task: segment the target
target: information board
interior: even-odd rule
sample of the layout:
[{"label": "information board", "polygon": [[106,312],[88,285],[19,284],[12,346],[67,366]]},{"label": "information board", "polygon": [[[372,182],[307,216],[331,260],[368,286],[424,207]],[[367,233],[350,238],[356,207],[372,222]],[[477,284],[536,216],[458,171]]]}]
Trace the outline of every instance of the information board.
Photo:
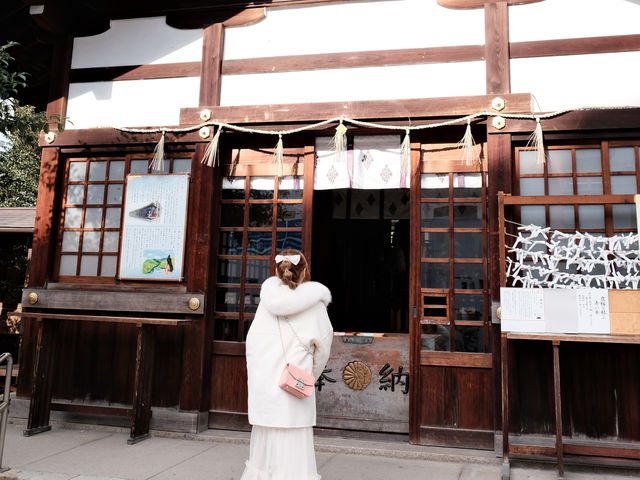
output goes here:
[{"label": "information board", "polygon": [[121,242],[119,269],[119,279],[181,281],[183,277],[184,254],[189,180],[189,174],[148,174],[148,175],[127,175]]}]

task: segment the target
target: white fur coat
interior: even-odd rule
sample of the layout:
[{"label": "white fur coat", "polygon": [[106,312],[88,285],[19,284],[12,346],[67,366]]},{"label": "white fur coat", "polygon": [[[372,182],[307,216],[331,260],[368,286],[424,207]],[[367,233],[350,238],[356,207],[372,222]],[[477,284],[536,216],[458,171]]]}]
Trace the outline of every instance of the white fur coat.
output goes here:
[{"label": "white fur coat", "polygon": [[[293,291],[277,277],[270,277],[262,285],[259,305],[246,339],[246,355],[248,378],[248,406],[249,422],[254,425],[285,428],[314,426],[316,418],[315,394],[300,400],[279,388],[277,384],[286,363],[279,331],[282,335],[287,361],[300,367],[317,378],[322,372],[329,357],[333,335],[333,331],[326,309],[331,300],[331,294],[325,286],[316,282],[304,282]],[[296,338],[296,334],[314,353],[310,355]],[[280,320],[280,330],[278,326],[278,316]]]}]

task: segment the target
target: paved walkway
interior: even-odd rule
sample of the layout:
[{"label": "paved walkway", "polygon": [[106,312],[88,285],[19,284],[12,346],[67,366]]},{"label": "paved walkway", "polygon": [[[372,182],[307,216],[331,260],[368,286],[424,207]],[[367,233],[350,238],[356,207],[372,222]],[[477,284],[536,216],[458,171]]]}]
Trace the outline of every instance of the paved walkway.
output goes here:
[{"label": "paved walkway", "polygon": [[[247,433],[238,432],[210,431],[195,435],[154,432],[152,437],[135,445],[127,445],[127,429],[73,424],[54,424],[53,430],[31,437],[23,437],[24,421],[14,419],[8,424],[2,466],[11,468],[0,475],[0,479],[59,480],[155,480],[176,479],[199,480],[239,480],[249,450]],[[316,436],[317,459],[319,471],[324,480],[492,480],[501,478],[501,460],[492,452],[412,446],[404,443],[371,441]],[[640,470],[591,469],[568,465],[565,478],[579,480],[596,479],[619,480],[640,477]],[[512,480],[556,479],[556,471],[553,465],[516,463],[512,468]]]}]

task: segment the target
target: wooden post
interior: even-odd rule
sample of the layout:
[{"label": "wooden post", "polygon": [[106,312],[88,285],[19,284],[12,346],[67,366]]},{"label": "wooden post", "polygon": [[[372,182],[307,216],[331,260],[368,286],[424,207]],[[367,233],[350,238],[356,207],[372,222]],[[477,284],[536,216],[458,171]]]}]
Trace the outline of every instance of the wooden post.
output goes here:
[{"label": "wooden post", "polygon": [[135,382],[134,387],[132,421],[130,435],[127,444],[134,444],[149,437],[149,430],[151,415],[151,403],[152,379],[155,345],[155,327],[151,325],[146,325],[139,324],[137,327],[137,342],[135,372]]},{"label": "wooden post", "polygon": [[509,379],[508,356],[508,340],[506,332],[501,334],[501,356],[502,360],[501,364],[502,392],[502,435],[503,433],[502,444],[503,463],[502,472],[502,479],[506,480],[510,478],[509,442],[509,431],[510,427],[509,422]]},{"label": "wooden post", "polygon": [[556,428],[556,450],[557,458],[558,478],[561,479],[564,475],[563,452],[562,412],[561,401],[561,388],[560,377],[559,354],[559,350],[560,340],[552,340],[553,350],[553,361],[554,383],[555,414]]}]

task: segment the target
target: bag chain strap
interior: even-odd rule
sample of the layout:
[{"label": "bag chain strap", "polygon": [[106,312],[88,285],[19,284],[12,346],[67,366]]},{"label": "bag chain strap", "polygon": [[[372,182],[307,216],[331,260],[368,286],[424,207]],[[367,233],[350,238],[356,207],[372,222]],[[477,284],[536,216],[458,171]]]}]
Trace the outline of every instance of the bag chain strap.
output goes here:
[{"label": "bag chain strap", "polygon": [[[286,321],[294,335],[300,344],[307,353],[312,356],[314,352],[303,342],[301,340],[297,334],[295,330],[291,324],[287,319]],[[284,356],[285,356],[285,363],[289,363],[286,358],[286,349],[285,351],[280,324],[280,316],[277,316],[279,333]]]}]

